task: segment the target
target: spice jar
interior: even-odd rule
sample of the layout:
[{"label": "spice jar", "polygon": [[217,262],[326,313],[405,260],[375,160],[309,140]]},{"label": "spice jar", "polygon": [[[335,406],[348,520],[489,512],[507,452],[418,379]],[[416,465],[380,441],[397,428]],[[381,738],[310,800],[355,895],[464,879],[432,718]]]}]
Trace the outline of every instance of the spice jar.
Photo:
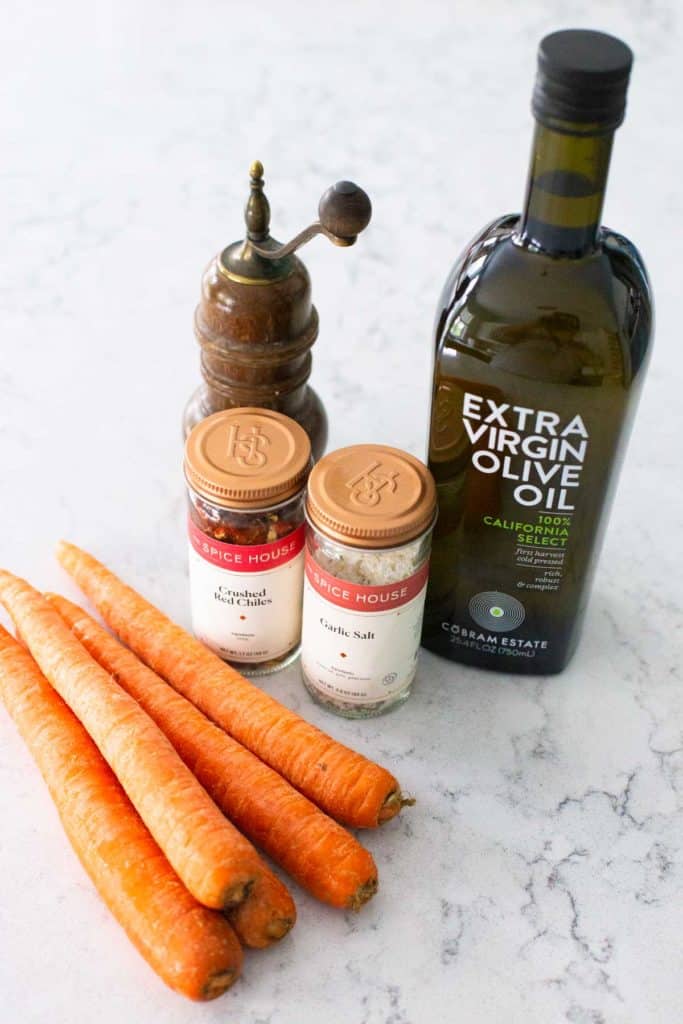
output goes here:
[{"label": "spice jar", "polygon": [[311,445],[305,430],[290,418],[274,411],[247,407],[218,412],[195,425],[186,442],[184,468],[189,500],[189,572],[193,630],[199,639],[221,657],[251,675],[265,674],[289,663],[297,656],[300,642],[305,529],[304,488],[311,461]]},{"label": "spice jar", "polygon": [[395,448],[368,444],[348,447],[326,455],[312,470],[309,480],[306,510],[307,520],[302,647],[302,670],[305,686],[317,702],[343,716],[354,718],[375,716],[407,700],[416,670],[428,572],[428,564],[436,504],[436,487],[427,467],[414,457]]}]

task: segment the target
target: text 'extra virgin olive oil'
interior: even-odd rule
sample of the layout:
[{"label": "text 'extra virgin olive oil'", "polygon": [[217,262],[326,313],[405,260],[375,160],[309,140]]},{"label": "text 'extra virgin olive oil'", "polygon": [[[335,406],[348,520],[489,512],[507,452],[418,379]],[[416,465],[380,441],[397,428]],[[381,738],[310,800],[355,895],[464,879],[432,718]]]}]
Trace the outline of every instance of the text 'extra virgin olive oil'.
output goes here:
[{"label": "text 'extra virgin olive oil'", "polygon": [[632,53],[621,41],[602,33],[576,30],[553,33],[541,42],[533,106],[536,126],[524,214],[494,220],[468,247],[446,281],[438,314],[428,463],[438,484],[439,516],[435,530],[423,641],[425,647],[454,660],[498,670],[545,674],[561,671],[575,650],[600,543],[647,364],[652,326],[652,299],[640,254],[627,239],[599,225],[613,136],[623,117]]}]

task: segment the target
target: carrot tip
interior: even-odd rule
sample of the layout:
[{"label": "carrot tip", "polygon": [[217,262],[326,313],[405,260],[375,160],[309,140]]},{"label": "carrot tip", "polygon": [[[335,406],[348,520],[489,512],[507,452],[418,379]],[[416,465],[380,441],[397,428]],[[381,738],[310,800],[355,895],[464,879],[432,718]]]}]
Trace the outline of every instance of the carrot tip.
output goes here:
[{"label": "carrot tip", "polygon": [[283,938],[292,928],[295,922],[294,918],[290,917],[281,917],[270,922],[267,927],[266,932],[268,938],[277,941]]},{"label": "carrot tip", "polygon": [[396,816],[404,806],[413,806],[416,802],[415,798],[404,796],[399,789],[391,792],[387,797],[381,807],[378,817],[378,823],[382,824]]},{"label": "carrot tip", "polygon": [[367,903],[378,890],[378,879],[372,878],[359,887],[352,896],[348,905],[351,910],[358,912],[365,903]]},{"label": "carrot tip", "polygon": [[230,987],[238,977],[239,973],[236,969],[229,969],[218,973],[214,975],[207,981],[202,990],[202,999],[207,1000],[211,1000],[218,997]]},{"label": "carrot tip", "polygon": [[253,878],[248,881],[236,883],[225,890],[222,903],[222,909],[227,910],[234,909],[243,903],[249,895],[254,885],[254,880]]}]

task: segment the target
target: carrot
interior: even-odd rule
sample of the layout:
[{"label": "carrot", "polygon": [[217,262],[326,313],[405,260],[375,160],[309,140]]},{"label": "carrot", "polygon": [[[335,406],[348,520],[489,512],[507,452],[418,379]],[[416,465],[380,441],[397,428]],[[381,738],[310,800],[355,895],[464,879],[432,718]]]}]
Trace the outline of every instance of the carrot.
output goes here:
[{"label": "carrot", "polygon": [[296,907],[289,891],[282,881],[273,873],[266,869],[262,875],[256,882],[248,898],[238,906],[226,912],[231,923],[237,934],[244,944],[253,948],[264,948],[281,939],[290,931],[296,920]]},{"label": "carrot", "polygon": [[[228,817],[248,836],[314,896],[334,906],[358,909],[377,889],[377,871],[371,855],[350,834],[249,751],[224,732],[117,641],[78,606],[60,596],[48,594],[49,599],[93,658],[142,706],[169,738],[182,758]],[[248,914],[253,895],[237,910],[238,915]],[[266,927],[277,928],[274,919]],[[239,929],[241,939],[248,941]]]},{"label": "carrot", "polygon": [[116,634],[152,668],[207,715],[339,822],[356,827],[373,827],[393,817],[407,801],[402,798],[396,779],[385,769],[339,743],[263,692],[129,587],[92,556],[63,540],[56,555]]},{"label": "carrot", "polygon": [[[193,731],[191,742],[198,743],[197,750],[201,751],[203,740],[200,727],[204,724],[230,742],[227,736],[140,662],[133,653],[125,648],[76,605],[57,595],[49,594],[46,596],[89,653],[144,709],[176,747],[182,758],[184,753],[175,744],[173,735],[174,701],[188,706],[200,721],[197,732]],[[257,879],[245,900],[238,906],[228,911],[228,916],[238,936],[245,945],[256,948],[263,948],[284,937],[296,922],[296,908],[291,895],[286,887],[265,864],[261,864],[261,876]],[[171,696],[167,719],[168,728],[164,727],[163,715],[155,714],[154,702],[144,699],[146,692],[144,686],[135,685],[136,670],[149,674],[156,685]],[[220,764],[219,771],[225,771],[228,765]],[[174,709],[182,713],[183,707]]]},{"label": "carrot", "polygon": [[228,822],[149,716],[88,654],[50,603],[26,582],[0,570],[0,598],[44,675],[84,725],[167,858],[196,900],[217,910],[240,903],[261,873],[261,861],[251,844]]},{"label": "carrot", "polygon": [[0,626],[0,696],[43,775],[69,841],[101,897],[140,953],[168,986],[191,999],[211,999],[221,994],[240,975],[242,950],[229,924],[221,914],[200,905],[186,890],[146,828],[87,732],[40,672],[32,657]]}]

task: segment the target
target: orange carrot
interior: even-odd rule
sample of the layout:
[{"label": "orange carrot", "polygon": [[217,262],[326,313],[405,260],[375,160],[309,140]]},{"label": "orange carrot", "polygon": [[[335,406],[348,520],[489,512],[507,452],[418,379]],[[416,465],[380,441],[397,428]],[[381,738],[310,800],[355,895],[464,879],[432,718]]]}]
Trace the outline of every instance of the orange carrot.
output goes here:
[{"label": "orange carrot", "polygon": [[[92,657],[145,709],[174,745],[181,757],[231,820],[313,895],[333,906],[359,908],[377,889],[377,871],[371,855],[345,830],[254,755],[215,725],[75,604],[51,593],[48,597]],[[247,915],[253,894],[236,912]]]},{"label": "orange carrot", "polygon": [[385,769],[332,739],[250,683],[235,669],[225,663],[87,553],[62,540],[56,553],[60,562],[94,604],[106,622],[137,655],[207,715],[338,821],[357,827],[374,827],[394,816],[404,803],[396,779]]},{"label": "orange carrot", "polygon": [[296,920],[296,907],[289,891],[282,881],[266,868],[255,884],[247,899],[238,906],[226,912],[227,916],[240,939],[244,944],[253,948],[264,948],[281,939],[290,931]]},{"label": "orange carrot", "polygon": [[89,655],[50,603],[26,582],[0,570],[0,601],[6,607],[42,672],[82,722],[176,872],[195,898],[205,905],[219,909],[240,903],[261,873],[261,861],[251,844],[227,821],[153,720]]},{"label": "orange carrot", "polygon": [[146,961],[171,988],[192,999],[211,999],[221,994],[240,975],[242,950],[229,924],[221,914],[200,905],[186,890],[160,850],[84,728],[40,672],[32,657],[0,626],[0,695],[43,775],[71,845],[107,906]]}]

